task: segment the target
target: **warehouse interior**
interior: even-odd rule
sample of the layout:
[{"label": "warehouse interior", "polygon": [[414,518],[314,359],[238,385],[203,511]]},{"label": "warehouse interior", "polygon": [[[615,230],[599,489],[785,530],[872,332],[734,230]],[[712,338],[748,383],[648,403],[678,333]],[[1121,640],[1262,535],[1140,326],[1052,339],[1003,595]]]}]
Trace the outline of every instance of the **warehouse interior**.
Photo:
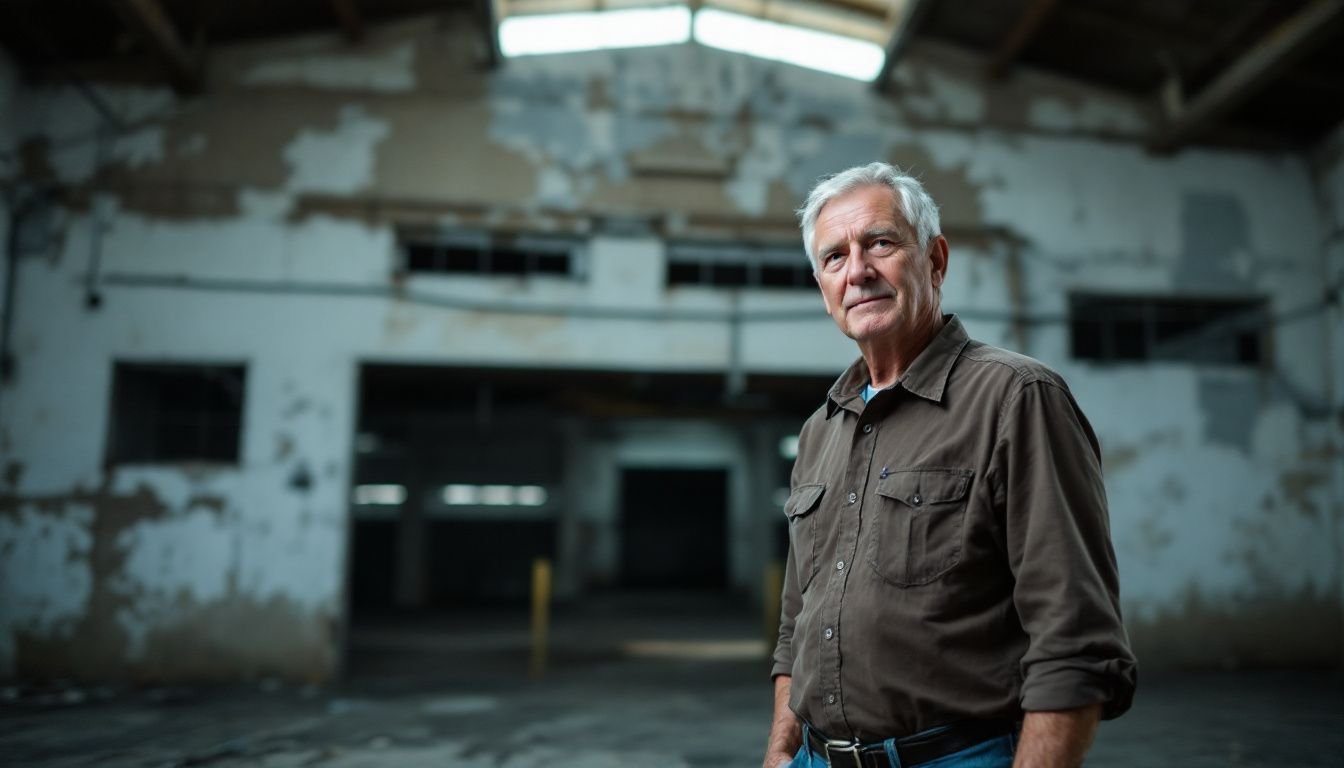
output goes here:
[{"label": "warehouse interior", "polygon": [[[819,177],[878,159],[910,169],[938,202],[952,257],[942,303],[978,339],[1035,357],[1063,374],[1100,439],[1126,626],[1145,672],[1311,670],[1336,680],[1344,664],[1344,6],[1336,0],[648,0],[13,0],[0,4],[0,243],[0,683],[14,700],[55,686],[342,685],[396,665],[396,647],[472,647],[453,633],[483,627],[526,628],[543,559],[554,621],[594,615],[627,626],[734,616],[756,644],[789,540],[783,508],[800,427],[858,351],[824,313],[794,212]],[[605,42],[529,25],[563,18],[607,25]]]}]

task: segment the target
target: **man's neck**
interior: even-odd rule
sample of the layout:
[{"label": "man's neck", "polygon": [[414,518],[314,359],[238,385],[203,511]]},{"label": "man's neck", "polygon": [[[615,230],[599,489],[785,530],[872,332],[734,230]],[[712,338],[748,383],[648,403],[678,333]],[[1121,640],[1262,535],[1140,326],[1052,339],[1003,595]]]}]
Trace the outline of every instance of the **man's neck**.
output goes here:
[{"label": "man's neck", "polygon": [[945,323],[940,312],[932,320],[909,333],[858,343],[869,372],[871,386],[875,389],[884,389],[895,383],[941,330]]}]

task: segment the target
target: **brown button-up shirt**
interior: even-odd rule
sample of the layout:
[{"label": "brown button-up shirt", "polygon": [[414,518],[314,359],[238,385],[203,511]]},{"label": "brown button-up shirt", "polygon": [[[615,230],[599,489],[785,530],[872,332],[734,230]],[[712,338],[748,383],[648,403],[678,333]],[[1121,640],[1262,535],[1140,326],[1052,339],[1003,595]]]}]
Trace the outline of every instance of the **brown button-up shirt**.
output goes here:
[{"label": "brown button-up shirt", "polygon": [[786,509],[791,537],[773,675],[792,675],[791,709],[828,737],[873,740],[898,737],[962,718],[1021,718],[1023,711],[1068,709],[1103,702],[1105,717],[1115,717],[1130,707],[1137,670],[1120,617],[1117,577],[1096,437],[1060,376],[1035,360],[970,340],[956,316],[948,316],[945,326],[893,387],[862,401],[868,371],[862,358],[846,371],[802,429]]}]

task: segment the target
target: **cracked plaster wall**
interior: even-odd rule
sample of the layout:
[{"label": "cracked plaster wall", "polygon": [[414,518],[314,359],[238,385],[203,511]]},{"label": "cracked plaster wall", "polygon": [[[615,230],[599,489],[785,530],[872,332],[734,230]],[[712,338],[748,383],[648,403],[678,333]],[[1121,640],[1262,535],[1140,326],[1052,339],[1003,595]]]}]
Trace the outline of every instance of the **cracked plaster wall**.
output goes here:
[{"label": "cracked plaster wall", "polygon": [[[893,99],[876,98],[866,86],[692,46],[516,60],[486,76],[474,64],[468,25],[419,21],[375,29],[357,49],[321,35],[218,50],[203,97],[181,102],[163,88],[99,86],[130,127],[113,135],[70,89],[31,89],[0,75],[0,97],[23,107],[0,112],[6,178],[51,179],[66,191],[47,250],[21,260],[14,340],[19,374],[0,394],[0,454],[7,469],[0,515],[0,673],[187,678],[272,674],[323,680],[337,669],[356,369],[365,360],[541,367],[724,370],[736,348],[745,371],[834,373],[854,356],[813,297],[661,286],[662,235],[792,240],[791,211],[817,175],[880,157],[912,167],[941,202],[954,256],[944,304],[964,314],[973,335],[1035,355],[1065,372],[1102,438],[1127,614],[1141,657],[1154,664],[1339,663],[1341,645],[1339,427],[1321,414],[1340,372],[1339,321],[1309,314],[1275,328],[1272,359],[1262,370],[1210,369],[1178,364],[1102,367],[1072,362],[1061,323],[1017,324],[1011,314],[1063,315],[1069,290],[1265,294],[1278,314],[1298,308],[1322,283],[1320,182],[1300,156],[1190,150],[1166,159],[1147,155],[1140,141],[1152,117],[1133,104],[1027,71],[1004,87],[982,88],[974,61],[937,45],[916,46]],[[119,359],[242,362],[248,366],[241,463],[235,467],[104,467],[111,363]],[[397,276],[396,226],[572,231],[591,239],[585,280]],[[490,307],[540,305],[632,312],[633,318],[490,312]],[[671,314],[796,312],[794,319],[743,323],[735,346],[730,322]],[[95,253],[103,306],[86,310],[83,289]],[[1289,639],[1277,630],[1292,623],[1316,628]]]}]

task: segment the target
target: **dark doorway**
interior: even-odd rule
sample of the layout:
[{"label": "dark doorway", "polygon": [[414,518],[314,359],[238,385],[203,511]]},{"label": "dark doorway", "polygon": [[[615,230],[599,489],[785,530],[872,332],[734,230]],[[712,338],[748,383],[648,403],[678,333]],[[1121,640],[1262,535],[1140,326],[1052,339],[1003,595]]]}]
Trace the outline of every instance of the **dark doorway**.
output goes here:
[{"label": "dark doorway", "polygon": [[723,590],[727,583],[727,471],[716,469],[627,469],[622,472],[623,558],[622,583],[625,588],[684,590]]},{"label": "dark doorway", "polygon": [[430,563],[429,597],[435,607],[449,608],[463,605],[486,606],[525,606],[530,597],[533,561],[541,557],[555,559],[556,524],[552,519],[540,520],[435,520],[429,526]]}]

